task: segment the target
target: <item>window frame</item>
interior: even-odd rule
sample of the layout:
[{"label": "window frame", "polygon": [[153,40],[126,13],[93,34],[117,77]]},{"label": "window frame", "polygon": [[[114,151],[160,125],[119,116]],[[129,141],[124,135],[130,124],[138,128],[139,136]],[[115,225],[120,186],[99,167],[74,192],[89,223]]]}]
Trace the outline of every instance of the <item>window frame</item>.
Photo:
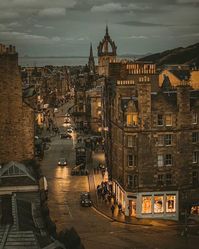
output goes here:
[{"label": "window frame", "polygon": [[[164,126],[164,118],[163,114],[157,114],[157,126]],[[159,123],[160,119],[162,122]],[[160,117],[161,115],[161,119]]]},{"label": "window frame", "polygon": [[[171,127],[173,124],[173,119],[172,114],[165,114],[165,126],[167,127]],[[167,117],[170,117],[170,123],[167,123],[168,119],[167,121]]]}]

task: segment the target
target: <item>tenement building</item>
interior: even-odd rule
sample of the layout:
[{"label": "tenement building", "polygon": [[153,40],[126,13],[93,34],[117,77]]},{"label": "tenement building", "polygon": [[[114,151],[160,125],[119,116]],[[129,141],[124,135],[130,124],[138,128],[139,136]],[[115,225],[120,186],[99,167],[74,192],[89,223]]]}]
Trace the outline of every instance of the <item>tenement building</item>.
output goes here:
[{"label": "tenement building", "polygon": [[105,98],[103,105],[108,107],[105,110],[105,124],[107,133],[105,149],[110,175],[113,181],[113,191],[115,194],[117,202],[122,204],[122,208],[127,216],[134,216],[138,218],[158,218],[178,220],[181,213],[186,209],[191,212],[197,209],[199,198],[198,194],[199,186],[199,91],[192,89],[188,83],[182,82],[174,89],[157,88],[158,83],[156,70],[154,64],[146,63],[134,63],[118,64],[110,65],[110,77],[105,86],[104,93]]},{"label": "tenement building", "polygon": [[15,51],[15,47],[11,46],[7,47],[4,45],[0,44],[0,153],[0,164],[5,163],[12,161],[21,161],[27,159],[32,159],[34,156],[34,111],[28,104],[23,101],[22,94],[22,84],[19,71],[18,64],[18,55]]}]

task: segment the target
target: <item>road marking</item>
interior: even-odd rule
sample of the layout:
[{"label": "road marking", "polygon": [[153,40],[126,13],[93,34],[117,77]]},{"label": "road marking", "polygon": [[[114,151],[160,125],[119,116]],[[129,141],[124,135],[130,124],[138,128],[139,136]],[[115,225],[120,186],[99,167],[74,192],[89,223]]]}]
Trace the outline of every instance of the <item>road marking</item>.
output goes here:
[{"label": "road marking", "polygon": [[73,217],[71,213],[68,205],[66,204],[67,209],[70,217],[71,217],[72,220],[73,218]]}]

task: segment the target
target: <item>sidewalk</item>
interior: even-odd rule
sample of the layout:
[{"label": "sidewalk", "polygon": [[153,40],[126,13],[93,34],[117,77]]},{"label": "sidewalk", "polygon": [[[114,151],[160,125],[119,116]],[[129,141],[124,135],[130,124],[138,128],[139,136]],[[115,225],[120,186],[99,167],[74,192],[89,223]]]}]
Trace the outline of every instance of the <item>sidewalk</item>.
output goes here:
[{"label": "sidewalk", "polygon": [[[184,226],[184,224],[174,221],[169,220],[153,219],[141,219],[133,217],[125,216],[124,213],[120,213],[118,209],[118,205],[115,205],[114,215],[112,215],[111,208],[111,207],[114,202],[112,198],[111,202],[103,200],[102,197],[97,195],[97,186],[101,184],[101,182],[105,180],[104,179],[100,171],[96,173],[95,174],[93,169],[90,169],[90,174],[88,177],[90,191],[92,200],[93,200],[93,208],[98,212],[105,217],[106,217],[112,221],[112,222],[116,222],[128,224],[132,225],[151,226],[173,227],[182,229]],[[192,235],[193,234],[198,235],[198,233],[194,231],[198,226],[197,224],[193,225],[188,225],[190,226],[191,230],[189,229]]]}]

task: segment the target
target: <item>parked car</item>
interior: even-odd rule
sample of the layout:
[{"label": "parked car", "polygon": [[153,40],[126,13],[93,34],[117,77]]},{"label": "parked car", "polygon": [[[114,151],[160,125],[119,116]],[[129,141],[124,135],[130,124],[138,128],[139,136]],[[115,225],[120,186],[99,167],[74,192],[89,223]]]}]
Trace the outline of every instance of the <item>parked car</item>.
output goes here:
[{"label": "parked car", "polygon": [[63,166],[67,165],[67,162],[66,158],[60,158],[58,161],[58,165]]},{"label": "parked car", "polygon": [[91,198],[89,192],[82,192],[80,196],[80,202],[81,206],[86,207],[90,207],[92,204]]},{"label": "parked car", "polygon": [[58,108],[54,108],[54,113],[57,113],[58,112]]},{"label": "parked car", "polygon": [[68,128],[67,131],[68,133],[72,133],[74,131],[70,128]]},{"label": "parked car", "polygon": [[70,123],[70,119],[68,118],[64,118],[64,123]]},{"label": "parked car", "polygon": [[71,114],[67,113],[66,112],[65,117],[70,117],[70,115]]},{"label": "parked car", "polygon": [[60,138],[63,139],[71,139],[73,137],[69,134],[63,133],[61,135],[60,133]]}]

